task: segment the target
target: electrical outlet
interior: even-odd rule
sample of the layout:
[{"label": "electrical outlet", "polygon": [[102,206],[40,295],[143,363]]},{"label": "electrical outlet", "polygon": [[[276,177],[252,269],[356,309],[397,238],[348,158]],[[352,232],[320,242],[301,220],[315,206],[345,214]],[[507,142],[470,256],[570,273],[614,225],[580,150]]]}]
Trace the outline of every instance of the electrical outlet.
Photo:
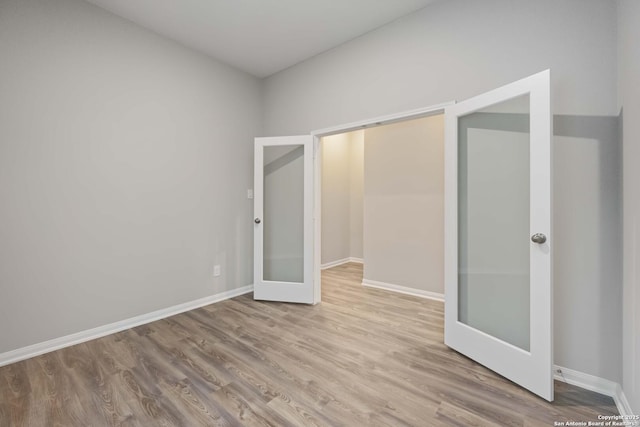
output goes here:
[{"label": "electrical outlet", "polygon": [[213,273],[214,277],[217,277],[221,275],[221,269],[220,265],[215,265],[214,268]]},{"label": "electrical outlet", "polygon": [[254,193],[252,189],[248,189],[247,192],[247,198],[249,199],[253,199],[254,197]]}]

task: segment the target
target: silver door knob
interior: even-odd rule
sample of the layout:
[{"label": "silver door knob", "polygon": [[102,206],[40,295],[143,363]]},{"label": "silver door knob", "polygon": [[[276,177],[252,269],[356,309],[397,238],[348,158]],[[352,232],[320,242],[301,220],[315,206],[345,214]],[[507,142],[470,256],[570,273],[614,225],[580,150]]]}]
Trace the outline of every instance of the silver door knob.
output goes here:
[{"label": "silver door knob", "polygon": [[531,238],[532,242],[536,243],[541,244],[545,243],[547,239],[545,235],[541,233],[537,233],[531,236]]},{"label": "silver door knob", "polygon": [[254,221],[256,224],[260,224],[261,223],[261,219],[259,218],[255,218]]}]

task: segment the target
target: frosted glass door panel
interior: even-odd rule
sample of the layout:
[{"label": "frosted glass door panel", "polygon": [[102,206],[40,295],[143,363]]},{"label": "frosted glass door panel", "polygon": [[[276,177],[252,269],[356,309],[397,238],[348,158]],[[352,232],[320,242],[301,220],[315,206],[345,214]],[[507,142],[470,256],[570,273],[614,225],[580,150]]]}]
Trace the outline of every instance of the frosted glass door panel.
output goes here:
[{"label": "frosted glass door panel", "polygon": [[292,282],[303,283],[304,270],[304,145],[294,146],[265,146],[263,159],[264,187],[264,212],[262,220],[264,229],[263,248],[263,281]]},{"label": "frosted glass door panel", "polygon": [[524,95],[460,117],[458,124],[458,321],[527,351],[530,347],[530,174],[529,95]]}]

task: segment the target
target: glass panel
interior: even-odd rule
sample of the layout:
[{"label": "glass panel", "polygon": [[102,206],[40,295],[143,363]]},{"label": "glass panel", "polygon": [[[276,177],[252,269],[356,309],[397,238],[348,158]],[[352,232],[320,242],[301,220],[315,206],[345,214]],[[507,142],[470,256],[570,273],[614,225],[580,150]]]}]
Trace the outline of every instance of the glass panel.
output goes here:
[{"label": "glass panel", "polygon": [[263,242],[263,280],[268,281],[291,282],[303,282],[303,256],[304,160],[304,146],[264,146],[264,185]]},{"label": "glass panel", "polygon": [[459,298],[458,305],[459,321],[502,340],[528,351],[530,347],[530,330],[529,235],[530,197],[529,174],[529,96],[525,95],[484,109],[459,118],[458,125],[458,196]]}]

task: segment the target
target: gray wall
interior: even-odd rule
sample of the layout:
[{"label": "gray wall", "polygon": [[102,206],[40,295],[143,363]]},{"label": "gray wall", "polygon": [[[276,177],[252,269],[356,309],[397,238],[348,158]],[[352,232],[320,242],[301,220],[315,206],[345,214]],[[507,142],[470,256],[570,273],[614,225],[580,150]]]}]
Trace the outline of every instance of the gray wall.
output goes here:
[{"label": "gray wall", "polygon": [[[621,312],[619,269],[621,250],[618,243],[620,220],[619,214],[618,147],[615,135],[589,135],[591,127],[583,127],[585,116],[617,116],[616,83],[616,2],[596,0],[543,0],[534,2],[452,0],[432,4],[424,9],[266,79],[264,89],[265,130],[268,135],[296,134],[353,121],[457,99],[464,99],[548,68],[552,70],[553,108],[557,119],[567,118],[559,135],[591,140],[591,144],[555,139],[555,262],[555,362],[563,366],[619,382],[622,378],[620,364],[621,356],[620,323],[615,318],[602,322],[606,314],[600,307],[615,313]],[[584,170],[577,159],[592,155],[597,167]],[[585,192],[593,195],[579,202],[574,195]],[[584,180],[575,179],[581,174]]]},{"label": "gray wall", "polygon": [[[156,35],[81,0],[3,0],[0,7],[0,265],[0,353],[246,285],[252,283],[252,201],[246,198],[246,189],[252,187],[253,138],[261,133],[260,82],[245,74]],[[213,264],[221,264],[222,276],[213,279]]]},{"label": "gray wall", "polygon": [[264,93],[265,132],[269,135],[293,135],[336,125],[469,97],[551,67],[554,99],[554,112],[559,114],[610,115],[616,113],[616,30],[616,3],[604,0],[541,0],[533,2],[500,0],[449,0],[432,4],[421,10],[265,79]]},{"label": "gray wall", "polygon": [[[618,382],[622,382],[621,363],[622,336],[621,331],[622,278],[621,273],[621,149],[618,136],[618,118],[610,116],[583,116],[555,115],[554,119],[553,180],[554,275],[555,351],[557,364]],[[581,345],[591,345],[590,351],[584,351]]]},{"label": "gray wall", "polygon": [[624,269],[623,346],[623,390],[635,414],[640,413],[640,314],[638,310],[640,306],[640,188],[640,168],[640,121],[640,62],[640,3],[636,0],[619,0],[618,4],[619,30],[619,63],[619,101],[623,111],[622,130],[624,169]]},{"label": "gray wall", "polygon": [[321,210],[322,231],[321,242],[321,263],[325,264],[349,258],[362,258],[363,236],[363,172],[364,150],[364,131],[355,131],[324,137],[321,143],[322,157]]},{"label": "gray wall", "polygon": [[364,279],[392,284],[442,294],[444,290],[444,156],[444,116],[438,115],[429,117],[366,129],[364,139]]},{"label": "gray wall", "polygon": [[350,243],[350,209],[351,199],[350,176],[350,140],[348,132],[323,138],[321,143],[322,157],[321,208],[321,264],[342,260],[351,256]]}]

